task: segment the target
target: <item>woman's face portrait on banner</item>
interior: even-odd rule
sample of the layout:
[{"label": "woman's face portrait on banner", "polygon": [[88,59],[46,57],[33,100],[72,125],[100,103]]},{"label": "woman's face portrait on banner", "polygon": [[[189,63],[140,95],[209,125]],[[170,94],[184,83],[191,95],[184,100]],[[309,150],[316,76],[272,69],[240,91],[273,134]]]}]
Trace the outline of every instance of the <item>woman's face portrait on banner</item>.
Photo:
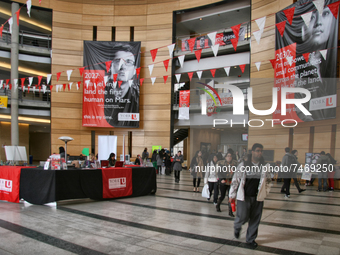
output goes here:
[{"label": "woman's face portrait on banner", "polygon": [[315,46],[321,45],[326,43],[328,40],[330,36],[332,26],[332,23],[335,19],[328,7],[325,7],[322,13],[320,14],[316,9],[312,14],[310,23],[307,31],[310,37],[310,43],[311,43]]}]

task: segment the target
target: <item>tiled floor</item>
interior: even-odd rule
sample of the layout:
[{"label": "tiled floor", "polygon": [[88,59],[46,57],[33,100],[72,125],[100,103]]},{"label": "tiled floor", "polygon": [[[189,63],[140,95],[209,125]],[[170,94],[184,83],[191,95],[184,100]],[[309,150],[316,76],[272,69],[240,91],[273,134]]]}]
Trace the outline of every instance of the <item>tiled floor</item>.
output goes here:
[{"label": "tiled floor", "polygon": [[188,172],[182,172],[182,176],[179,184],[175,184],[172,176],[158,176],[158,189],[156,194],[142,197],[117,199],[108,201],[93,201],[89,200],[67,201],[59,203],[57,207],[32,205],[0,202],[0,254],[139,254],[258,254],[340,254],[340,192],[316,192],[316,187],[308,187],[304,193],[298,194],[295,185],[291,187],[291,198],[287,201],[280,192],[280,184],[274,184],[270,194],[264,205],[264,209],[257,240],[259,245],[254,251],[245,246],[245,233],[247,224],[243,227],[240,240],[235,239],[233,235],[233,219],[228,216],[226,201],[221,206],[222,212],[218,213],[212,203],[201,197],[201,193],[192,193],[192,180]]}]

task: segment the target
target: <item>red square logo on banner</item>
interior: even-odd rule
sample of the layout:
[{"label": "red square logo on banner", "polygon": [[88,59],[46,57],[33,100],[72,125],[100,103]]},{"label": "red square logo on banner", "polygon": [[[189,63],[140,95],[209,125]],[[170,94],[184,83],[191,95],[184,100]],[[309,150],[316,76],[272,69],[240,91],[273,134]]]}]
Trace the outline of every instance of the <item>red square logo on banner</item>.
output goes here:
[{"label": "red square logo on banner", "polygon": [[132,195],[132,169],[130,168],[105,168],[107,169],[102,169],[103,191],[103,198],[108,198],[123,197]]}]

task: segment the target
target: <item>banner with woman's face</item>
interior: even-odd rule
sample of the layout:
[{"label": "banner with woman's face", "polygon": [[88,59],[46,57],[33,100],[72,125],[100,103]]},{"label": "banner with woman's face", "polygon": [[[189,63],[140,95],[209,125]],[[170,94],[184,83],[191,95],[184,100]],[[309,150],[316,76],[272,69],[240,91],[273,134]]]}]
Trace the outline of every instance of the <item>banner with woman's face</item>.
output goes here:
[{"label": "banner with woman's face", "polygon": [[83,126],[100,127],[112,127],[139,128],[139,78],[136,74],[136,69],[140,67],[140,54],[141,42],[128,42],[84,41],[84,65],[85,69],[83,75]]},{"label": "banner with woman's face", "polygon": [[[280,92],[282,87],[298,87],[308,89],[311,94],[311,98],[309,102],[302,104],[312,115],[308,116],[304,115],[301,111],[292,105],[287,107],[288,113],[286,116],[281,116],[280,102],[278,102],[278,107],[273,115],[273,119],[294,119],[299,122],[320,120],[334,118],[336,117],[337,78],[336,77],[337,55],[338,29],[338,13],[333,15],[330,5],[338,0],[325,0],[323,7],[318,10],[312,1],[308,0],[301,0],[289,6],[276,14],[276,24],[283,23],[286,21],[282,36],[277,28],[275,28],[275,59],[274,63],[275,77],[275,87],[279,87],[278,98],[282,98]],[[284,11],[291,9],[295,7],[291,25]],[[288,95],[287,98],[303,98],[303,95],[297,93]]]}]

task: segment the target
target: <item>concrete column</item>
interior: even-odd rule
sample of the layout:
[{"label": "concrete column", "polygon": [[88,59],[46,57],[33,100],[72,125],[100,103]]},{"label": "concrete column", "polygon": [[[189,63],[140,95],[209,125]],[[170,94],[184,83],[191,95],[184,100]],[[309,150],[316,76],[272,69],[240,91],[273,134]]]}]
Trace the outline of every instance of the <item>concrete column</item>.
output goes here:
[{"label": "concrete column", "polygon": [[[19,41],[19,27],[17,24],[17,18],[16,13],[19,9],[19,3],[12,3],[12,15],[13,23],[12,27],[11,44],[11,81],[12,85],[11,94],[11,146],[19,146],[19,136],[18,113],[18,88],[15,87],[13,79],[18,79],[18,66],[19,62],[18,57],[19,51],[18,53]],[[19,86],[19,80],[18,83]]]}]

